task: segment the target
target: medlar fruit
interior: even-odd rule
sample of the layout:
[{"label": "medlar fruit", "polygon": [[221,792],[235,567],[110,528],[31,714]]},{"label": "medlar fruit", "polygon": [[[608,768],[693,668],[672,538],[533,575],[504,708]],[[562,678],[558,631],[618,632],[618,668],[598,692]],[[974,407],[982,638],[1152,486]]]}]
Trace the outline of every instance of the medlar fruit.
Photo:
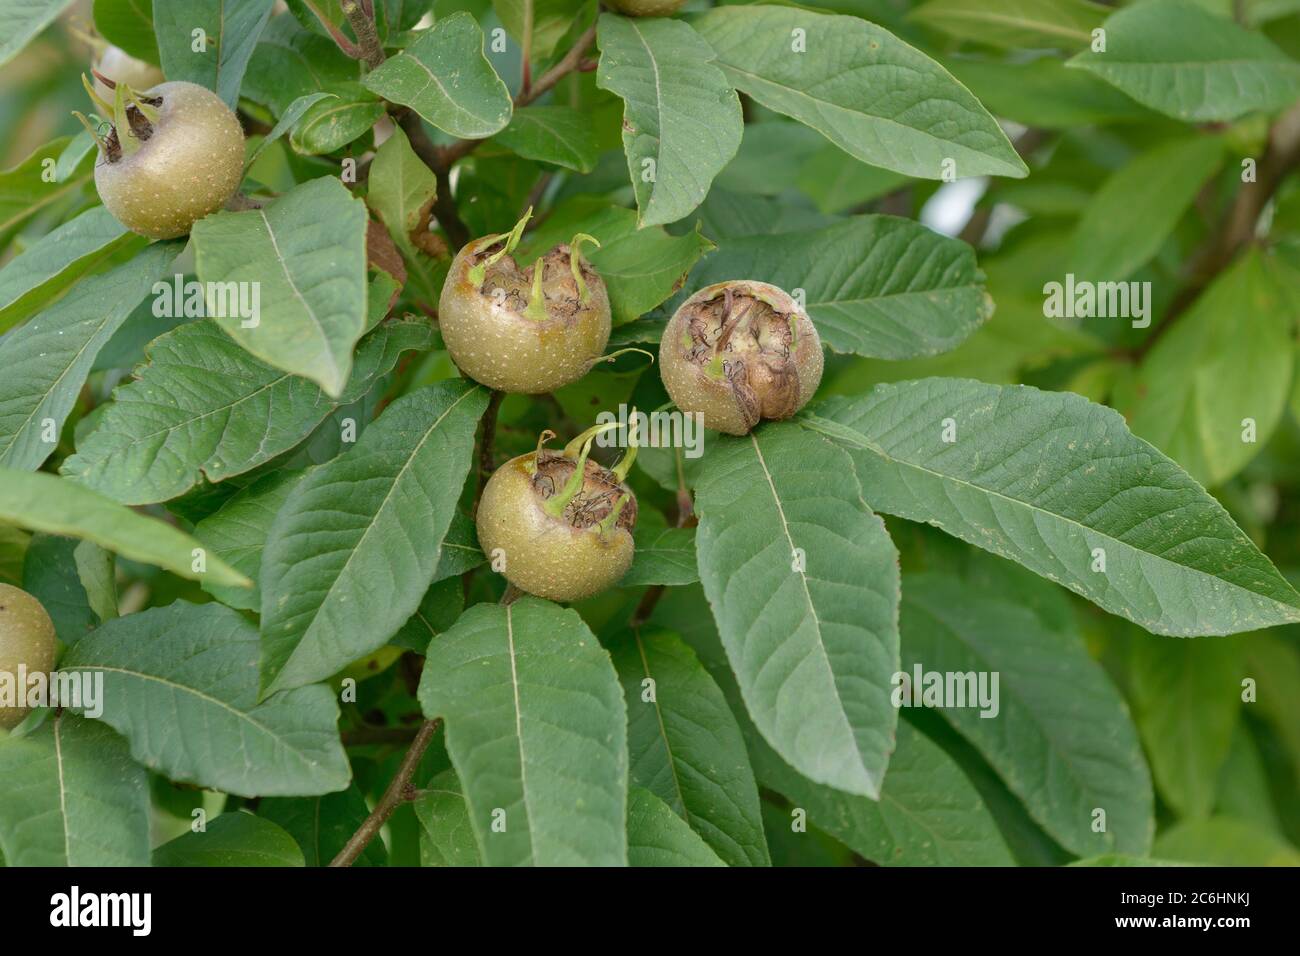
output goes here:
[{"label": "medlar fruit", "polygon": [[578,248],[583,241],[599,245],[590,235],[578,234],[568,245],[557,245],[522,271],[511,255],[519,242],[531,210],[510,233],[485,237],[468,243],[453,260],[440,297],[438,323],[449,354],[463,374],[491,388],[507,392],[534,394],[552,391],[580,379],[600,357],[611,332],[610,304],[604,283],[595,269],[583,259]]},{"label": "medlar fruit", "polygon": [[736,435],[746,434],[762,419],[778,420],[790,418],[807,403],[820,382],[824,362],[819,335],[806,313],[791,296],[771,284],[750,280],[737,280],[711,285],[696,292],[679,307],[667,325],[660,344],[661,378],[671,398],[681,411],[702,413],[705,427]]},{"label": "medlar fruit", "polygon": [[[12,681],[19,701],[26,700],[26,686],[19,682],[19,668],[24,667],[27,674],[49,673],[55,666],[57,645],[54,626],[43,605],[29,593],[7,584],[0,584],[0,680]],[[17,726],[29,712],[25,706],[0,706],[0,728],[11,729]]]}]

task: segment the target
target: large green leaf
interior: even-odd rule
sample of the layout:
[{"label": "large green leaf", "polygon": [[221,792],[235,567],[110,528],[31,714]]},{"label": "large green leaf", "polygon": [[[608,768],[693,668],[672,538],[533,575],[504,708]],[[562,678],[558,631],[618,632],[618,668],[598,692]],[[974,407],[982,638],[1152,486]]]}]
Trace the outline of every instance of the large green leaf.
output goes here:
[{"label": "large green leaf", "polygon": [[1086,0],[1007,0],[994,4],[978,0],[929,0],[909,13],[909,19],[925,25],[935,27],[957,38],[1012,50],[1035,48],[1081,49],[1089,43],[1093,29],[1099,26],[1109,11],[1106,6]]},{"label": "large green leaf", "polygon": [[870,215],[851,218],[827,227],[793,233],[753,236],[728,241],[691,273],[689,290],[728,279],[748,278],[769,282],[788,291],[803,289],[807,309],[824,344],[835,351],[891,359],[902,359],[945,352],[959,345],[993,313],[993,301],[985,291],[973,249],[964,242],[935,233],[915,221],[891,216]]},{"label": "large green leaf", "polygon": [[295,125],[290,135],[290,144],[296,152],[308,155],[331,153],[356,140],[370,130],[385,113],[384,103],[377,96],[355,81],[332,83],[327,90],[329,97],[313,104]]},{"label": "large green leaf", "polygon": [[130,233],[102,206],[96,206],[53,230],[15,257],[0,270],[0,333],[18,324],[60,295],[81,276],[126,247],[143,246],[145,240]]},{"label": "large green leaf", "polygon": [[1230,19],[1214,15],[1192,0],[1151,0],[1115,11],[1105,22],[1106,50],[1078,53],[1068,64],[1095,73],[1139,102],[1162,113],[1189,122],[1230,121],[1246,113],[1283,108],[1300,97],[1300,66],[1260,33],[1243,28]]},{"label": "large green leaf", "polygon": [[[32,536],[26,552],[20,586],[39,600],[49,614],[59,638],[66,645],[74,644],[108,618],[116,616],[115,609],[92,606],[91,592],[95,587],[87,589],[77,566],[90,556],[86,549],[107,557],[107,552],[95,544],[56,535],[38,534]],[[99,565],[110,575],[108,582],[99,581],[113,587],[111,559]],[[115,603],[116,594],[113,590],[111,597]],[[78,553],[84,557],[79,563]]]},{"label": "large green leaf", "polygon": [[994,821],[974,787],[944,751],[904,721],[897,728],[898,747],[891,760],[878,801],[818,785],[792,769],[755,732],[746,734],[759,783],[786,796],[795,808],[805,810],[808,820],[872,862],[885,866],[1009,866],[1013,862]]},{"label": "large green leaf", "polygon": [[269,820],[244,812],[236,811],[221,814],[207,824],[204,831],[187,833],[157,848],[153,854],[152,865],[160,867],[275,867],[304,865],[304,852],[289,833]]},{"label": "large green leaf", "polygon": [[[75,160],[72,169],[65,170],[64,151],[77,141],[70,137],[61,137],[36,149],[18,165],[0,172],[0,244],[6,243],[17,227],[63,200],[73,197],[90,184],[97,152],[88,151]],[[51,162],[56,172],[51,182],[47,177]],[[83,142],[90,142],[88,134]]]},{"label": "large green leaf", "polygon": [[71,481],[44,473],[33,473],[0,468],[0,519],[28,529],[88,540],[125,557],[155,565],[192,580],[232,586],[249,586],[250,581],[215,555],[208,555],[197,541],[163,521],[144,516]]},{"label": "large green leaf", "polygon": [[255,283],[260,292],[260,321],[247,329],[238,315],[213,319],[240,345],[266,363],[317,382],[331,397],[341,395],[351,369],[353,347],[366,326],[366,208],[336,177],[325,177],[299,185],[264,209],[218,213],[197,222],[192,234],[198,278],[205,283]]},{"label": "large green leaf", "polygon": [[180,249],[177,243],[151,245],[130,261],[109,272],[82,281],[49,308],[0,340],[0,367],[5,368],[5,387],[0,399],[0,466],[30,470],[38,468],[55,449],[60,432],[98,353],[163,274]]},{"label": "large green leaf", "polygon": [[[367,818],[369,811],[365,798],[354,782],[348,789],[315,797],[287,797],[262,800],[257,807],[258,816],[271,821],[289,833],[297,843],[308,866],[327,866]],[[376,839],[366,846],[353,866],[382,866],[387,864],[387,853],[381,840]]]},{"label": "large green leaf", "polygon": [[480,386],[457,378],[410,393],[389,406],[347,453],[314,470],[293,488],[268,533],[261,567],[263,647],[262,686],[269,692],[319,681],[387,642],[415,612],[432,581],[459,492],[469,470],[477,422],[487,404],[487,391]]},{"label": "large green leaf", "polygon": [[609,658],[576,612],[527,596],[509,606],[478,604],[430,645],[418,695],[426,717],[445,719],[447,749],[462,784],[481,857],[490,865],[626,865],[627,859],[626,817],[628,762],[626,740],[626,710],[617,677]]},{"label": "large green leaf", "polygon": [[531,20],[532,54],[535,62],[547,60],[569,31],[573,30],[589,0],[492,0],[492,8],[508,32],[516,41],[520,41]]},{"label": "large green leaf", "polygon": [[1241,710],[1241,681],[1244,671],[1241,640],[1163,641],[1140,633],[1132,635],[1129,680],[1135,718],[1148,754],[1158,788],[1163,799],[1183,817],[1207,817],[1214,807],[1220,770],[1228,755]]},{"label": "large green leaf", "polygon": [[71,4],[72,0],[0,0],[0,65],[10,60]]},{"label": "large green leaf", "polygon": [[[793,7],[762,6],[754,8],[724,7],[713,10],[696,22],[696,27],[717,53],[717,62],[733,85],[762,104],[818,130],[841,148],[865,162],[921,178],[940,179],[950,172],[961,178],[981,175],[1026,176],[1027,169],[1000,128],[978,100],[937,63],[882,28],[855,17],[816,13]],[[800,38],[806,43],[802,52],[793,48]]]},{"label": "large green leaf", "polygon": [[[915,668],[945,674],[998,675],[994,709],[982,710],[977,700],[940,708],[943,717],[984,756],[1036,820],[1060,845],[1081,856],[1118,852],[1142,855],[1149,850],[1154,827],[1151,782],[1134,727],[1121,696],[1084,646],[1063,593],[1025,571],[981,555],[963,575],[935,572],[905,575],[901,618],[903,671],[917,696],[925,689],[914,680]],[[1094,832],[1096,809],[1105,811],[1105,831]],[[1055,614],[1040,612],[1039,605],[1060,602]]]},{"label": "large green leaf", "polygon": [[1157,116],[1121,92],[1090,73],[1068,69],[1062,61],[1053,57],[1043,57],[1022,62],[1014,60],[983,60],[954,56],[943,63],[994,115],[1026,125],[1055,130],[1107,123],[1149,122]]},{"label": "large green leaf", "polygon": [[1026,386],[996,386],[963,379],[926,379],[877,387],[872,393],[854,400],[834,400],[804,422],[849,447],[869,504],[884,512],[932,524],[968,542],[1015,561],[1154,632],[1173,635],[1226,634],[1300,620],[1300,597],[1214,499],[1163,454],[1129,432],[1120,414],[1073,394],[1046,392]]},{"label": "large green leaf", "polygon": [[241,95],[266,106],[277,116],[283,116],[293,101],[343,82],[359,80],[359,63],[346,56],[330,38],[300,28],[292,16],[274,16],[269,22],[252,54],[244,80]]},{"label": "large green leaf", "polygon": [[160,58],[153,25],[152,12],[153,0],[93,0],[94,26],[99,34],[134,57],[156,65]]},{"label": "large green leaf", "polygon": [[395,126],[393,133],[378,149],[371,166],[367,201],[387,228],[393,239],[405,250],[410,249],[414,232],[428,215],[428,207],[436,197],[437,184],[435,175],[413,151],[403,130]]},{"label": "large green leaf", "polygon": [[1112,403],[1125,415],[1133,432],[1156,445],[1205,485],[1216,488],[1246,465],[1273,434],[1285,411],[1295,358],[1292,346],[1300,299],[1284,270],[1269,257],[1252,249],[1220,276],[1160,340],[1133,373],[1120,376]]},{"label": "large green leaf", "polygon": [[365,86],[385,99],[411,108],[429,123],[455,137],[485,139],[509,124],[513,107],[509,91],[483,53],[483,32],[469,13],[459,11],[446,17],[439,18],[432,28],[421,33],[416,41],[395,57],[389,59],[364,79]]},{"label": "large green leaf", "polygon": [[689,528],[657,527],[644,519],[645,512],[640,512],[634,533],[635,553],[633,565],[619,583],[622,588],[649,585],[668,585],[677,586],[694,583],[699,580],[695,549],[695,529]]},{"label": "large green leaf", "polygon": [[524,158],[557,165],[588,174],[595,168],[600,151],[595,126],[590,116],[574,108],[560,105],[527,106],[515,111],[509,125],[494,137],[494,142],[507,148]]},{"label": "large green leaf", "polygon": [[462,789],[454,771],[446,770],[434,777],[415,802],[414,809],[421,828],[420,833],[422,866],[481,866],[482,863]]},{"label": "large green leaf", "polygon": [[697,488],[697,551],[700,576],[748,710],[762,734],[784,759],[812,781],[876,799],[893,746],[897,712],[890,702],[890,676],[898,670],[898,557],[881,520],[864,504],[850,458],[838,448],[791,423],[769,423],[744,438],[718,438],[707,454]]},{"label": "large green leaf", "polygon": [[642,226],[671,223],[689,214],[703,201],[714,178],[735,154],[742,138],[743,124],[738,96],[716,65],[709,45],[685,22],[664,18],[631,19],[604,13],[598,23],[599,62],[597,85],[618,95],[625,103],[622,138]]},{"label": "large green leaf", "polygon": [[1208,819],[1181,821],[1160,835],[1155,844],[1155,854],[1163,859],[1225,867],[1300,866],[1300,851],[1276,834],[1253,822],[1224,817],[1213,817]]},{"label": "large green leaf", "polygon": [[338,705],[330,689],[322,685],[295,689],[258,703],[257,665],[261,649],[256,628],[235,611],[215,603],[196,605],[180,602],[112,620],[70,649],[60,668],[65,671],[103,674],[103,720],[128,738],[135,759],[172,779],[243,796],[313,795],[345,789],[352,775],[337,732]]},{"label": "large green leaf", "polygon": [[[196,83],[214,91],[232,108],[236,105],[243,76],[259,37],[272,11],[274,0],[227,0],[214,4],[208,0],[166,0],[155,5],[153,19],[163,71],[168,80],[182,80]],[[194,35],[197,30],[203,31],[202,44]]]},{"label": "large green leaf", "polygon": [[337,95],[327,92],[314,92],[296,98],[284,109],[283,114],[272,129],[265,135],[248,156],[245,162],[245,170],[251,168],[256,161],[267,149],[295,126],[305,113],[318,103]]},{"label": "large green leaf", "polygon": [[628,711],[628,741],[631,783],[648,790],[693,829],[725,863],[736,866],[770,865],[761,819],[759,796],[741,732],[723,694],[687,644],[670,631],[622,634],[610,650],[623,687]]},{"label": "large green leaf", "polygon": [[147,348],[147,364],[137,371],[138,380],[117,388],[91,433],[79,441],[77,453],[64,462],[62,472],[82,484],[128,505],[170,500],[187,492],[203,479],[217,483],[253,469],[299,444],[334,410],[363,396],[378,378],[390,372],[403,350],[428,348],[433,334],[428,326],[415,321],[382,324],[360,345],[348,384],[336,400],[329,397],[312,381],[287,373],[254,358],[213,323],[198,320],[155,339]]},{"label": "large green leaf", "polygon": [[660,798],[650,791],[633,785],[629,791],[627,828],[629,865],[636,867],[684,867],[695,866],[718,867],[726,865],[700,836]]},{"label": "large green leaf", "polygon": [[25,735],[0,739],[0,847],[6,865],[13,867],[46,866],[146,866],[149,859],[149,794],[145,770],[133,762],[123,739],[106,725],[62,712],[53,714],[37,729]]},{"label": "large green leaf", "polygon": [[[1079,278],[1112,282],[1123,280],[1154,257],[1206,182],[1223,163],[1224,143],[1217,137],[1201,136],[1166,142],[1134,158],[1106,180],[1089,201],[1073,238],[1074,249],[1068,266]],[[1115,234],[1122,229],[1122,240]]]}]

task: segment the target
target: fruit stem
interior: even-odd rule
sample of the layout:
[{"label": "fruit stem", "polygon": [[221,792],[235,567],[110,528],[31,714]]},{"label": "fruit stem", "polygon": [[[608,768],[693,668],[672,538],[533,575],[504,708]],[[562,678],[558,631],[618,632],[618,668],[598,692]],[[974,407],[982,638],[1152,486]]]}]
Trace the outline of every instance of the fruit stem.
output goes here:
[{"label": "fruit stem", "polygon": [[533,282],[529,302],[523,314],[530,319],[544,322],[549,318],[545,304],[545,294],[543,288],[543,281],[545,269],[543,258],[539,257],[536,261],[533,268]]},{"label": "fruit stem", "polygon": [[581,272],[582,258],[580,248],[581,243],[585,241],[592,243],[598,250],[601,246],[599,242],[594,236],[583,233],[577,233],[570,242],[571,271],[579,292],[580,301],[584,306],[590,303],[590,293]]},{"label": "fruit stem", "polygon": [[653,364],[655,357],[650,351],[635,347],[626,347],[607,354],[591,359],[587,366],[587,370],[593,367],[600,362],[614,362],[620,355],[636,352],[648,356]]}]

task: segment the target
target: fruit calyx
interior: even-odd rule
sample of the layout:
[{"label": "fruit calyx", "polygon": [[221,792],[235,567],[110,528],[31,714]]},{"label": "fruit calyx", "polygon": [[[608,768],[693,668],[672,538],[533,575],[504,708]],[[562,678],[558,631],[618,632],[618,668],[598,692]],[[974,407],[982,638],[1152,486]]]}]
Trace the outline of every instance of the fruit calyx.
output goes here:
[{"label": "fruit calyx", "polygon": [[701,368],[704,374],[729,386],[749,427],[764,419],[789,418],[799,408],[800,394],[799,371],[793,354],[797,344],[797,313],[782,311],[779,303],[750,286],[737,289],[727,284],[710,298],[687,304],[682,346],[687,359]]},{"label": "fruit calyx", "polygon": [[619,427],[617,423],[604,423],[588,429],[571,441],[561,453],[547,451],[542,447],[555,434],[548,430],[542,433],[530,466],[532,487],[540,499],[543,510],[553,518],[564,521],[575,530],[595,529],[603,536],[618,527],[631,533],[638,513],[635,497],[623,483],[636,455],[636,447],[634,441],[621,461],[613,468],[607,468],[589,458],[592,443],[598,434]]},{"label": "fruit calyx", "polygon": [[134,153],[153,136],[160,119],[159,109],[163,104],[162,96],[148,96],[134,90],[124,83],[117,83],[93,70],[94,77],[114,93],[114,101],[110,104],[96,91],[91,81],[83,73],[82,84],[96,106],[113,119],[109,121],[110,131],[106,136],[98,132],[104,121],[94,124],[82,113],[74,111],[74,115],[90,133],[109,163],[115,163]]},{"label": "fruit calyx", "polygon": [[513,256],[532,213],[531,207],[510,232],[486,237],[478,241],[470,256],[468,279],[481,295],[498,300],[509,309],[535,321],[544,322],[557,318],[571,320],[592,303],[590,284],[600,277],[581,254],[581,243],[588,242],[599,248],[599,241],[586,233],[577,233],[569,243],[555,246],[526,269],[520,269]]}]

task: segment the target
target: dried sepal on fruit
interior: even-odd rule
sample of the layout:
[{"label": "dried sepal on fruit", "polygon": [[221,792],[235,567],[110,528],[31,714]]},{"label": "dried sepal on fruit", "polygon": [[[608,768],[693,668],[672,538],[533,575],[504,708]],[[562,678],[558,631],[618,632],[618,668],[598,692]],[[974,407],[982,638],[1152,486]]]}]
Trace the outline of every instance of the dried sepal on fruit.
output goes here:
[{"label": "dried sepal on fruit", "polygon": [[491,560],[504,559],[502,572],[509,582],[524,592],[555,601],[574,601],[600,593],[620,580],[631,565],[634,553],[633,532],[637,516],[637,499],[624,480],[637,452],[634,439],[620,463],[608,469],[588,457],[596,434],[619,426],[607,423],[588,429],[558,453],[542,448],[553,432],[543,432],[535,452],[513,458],[495,471],[484,488],[476,519],[479,543]]},{"label": "dried sepal on fruit", "polygon": [[702,413],[705,427],[736,435],[746,434],[761,420],[789,419],[808,402],[820,383],[824,362],[819,335],[809,317],[792,297],[774,285],[750,280],[737,280],[710,285],[689,297],[677,310],[666,327],[660,346],[661,377],[671,398],[681,411]]},{"label": "dried sepal on fruit", "polygon": [[125,83],[115,83],[110,103],[85,79],[86,90],[108,120],[106,133],[81,114],[76,115],[96,139],[101,154],[94,173],[99,196],[112,215],[130,230],[153,239],[167,239],[187,234],[196,221],[223,207],[237,191],[243,176],[244,138],[238,119],[217,95],[199,85],[183,81],[164,82],[141,94]]},{"label": "dried sepal on fruit", "polygon": [[[9,683],[19,700],[25,699],[26,687],[21,681],[21,674],[51,673],[55,665],[57,646],[54,626],[43,605],[31,594],[9,584],[0,584],[0,682]],[[25,706],[5,706],[0,703],[0,728],[11,729],[17,726],[29,712]]]},{"label": "dried sepal on fruit", "polygon": [[510,232],[470,241],[454,258],[439,301],[439,326],[449,353],[463,374],[489,387],[507,392],[533,394],[551,391],[578,380],[599,360],[611,332],[611,314],[607,290],[599,274],[580,252],[584,241],[599,246],[594,238],[580,233],[568,244],[557,245],[522,270],[513,257],[531,213],[531,209]]}]

